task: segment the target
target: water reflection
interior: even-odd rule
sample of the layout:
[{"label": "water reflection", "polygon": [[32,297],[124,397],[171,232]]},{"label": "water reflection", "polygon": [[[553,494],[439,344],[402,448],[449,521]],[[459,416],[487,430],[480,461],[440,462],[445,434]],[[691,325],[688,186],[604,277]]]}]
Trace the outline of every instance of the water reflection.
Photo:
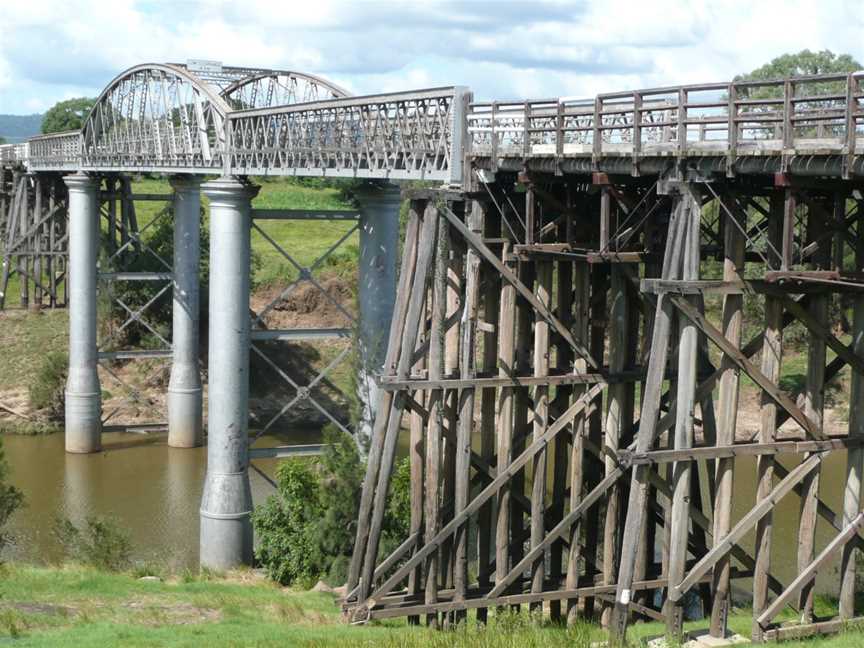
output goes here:
[{"label": "water reflection", "polygon": [[[64,453],[62,434],[35,437],[7,436],[3,441],[11,471],[11,481],[25,493],[26,507],[15,514],[10,524],[11,542],[4,557],[38,562],[50,562],[62,559],[62,552],[51,534],[57,516],[64,516],[79,524],[93,515],[112,516],[132,534],[134,559],[164,563],[175,569],[196,568],[198,559],[199,516],[198,512],[206,465],[206,448],[186,449],[168,448],[164,434],[147,435],[111,432],[104,434],[102,452],[90,455],[75,455]],[[292,431],[290,438],[275,436],[259,440],[259,446],[317,442],[320,436],[314,431]],[[260,475],[252,473],[250,477],[255,504],[261,503],[273,490]],[[255,461],[265,473],[272,476],[277,460]]]}]

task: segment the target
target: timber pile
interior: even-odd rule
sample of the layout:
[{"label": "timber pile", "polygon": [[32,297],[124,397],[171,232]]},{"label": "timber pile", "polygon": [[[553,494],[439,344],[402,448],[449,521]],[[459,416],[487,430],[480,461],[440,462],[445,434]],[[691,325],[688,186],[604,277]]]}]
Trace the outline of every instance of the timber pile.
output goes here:
[{"label": "timber pile", "polygon": [[[673,174],[655,181],[594,174],[589,182],[564,177],[498,174],[498,180],[459,197],[452,192],[406,191],[411,206],[398,293],[361,506],[345,610],[353,621],[401,616],[439,626],[457,623],[472,610],[482,622],[491,608],[546,609],[553,619],[599,618],[619,644],[633,618],[663,619],[671,636],[681,637],[686,597],[698,595],[713,637],[726,635],[732,581],[752,578],[755,641],[835,631],[855,616],[855,549],[862,549],[861,476],[864,471],[864,414],[852,406],[848,435],[828,438],[823,431],[824,385],[846,366],[852,367],[851,404],[864,399],[864,230],[864,210],[844,183],[800,186],[784,175],[745,183]],[[404,422],[410,429],[411,533],[390,556],[378,552],[398,437]],[[798,578],[782,584],[772,571],[771,548],[790,539],[772,535],[772,510],[787,496],[799,500]],[[789,394],[779,387],[784,328],[800,321],[809,332],[808,369],[803,394]],[[760,434],[750,442],[735,442],[741,374],[748,376],[762,391]],[[827,454],[849,451],[843,511],[832,511],[819,496],[820,467]],[[813,615],[813,589],[818,569],[840,555],[839,616],[820,620]],[[733,517],[732,488],[738,458],[757,456],[757,493],[748,511]],[[835,293],[851,294],[853,341],[849,346],[833,335],[828,308]],[[741,335],[746,301],[762,301],[765,330],[748,341]],[[706,315],[705,296],[722,295],[722,314],[716,324]],[[700,279],[705,262],[722,261],[722,280]],[[787,605],[797,610],[800,623],[780,626],[775,619]],[[789,419],[797,423],[797,438],[777,440],[777,428]],[[832,540],[818,548],[815,530],[818,521],[833,528]],[[792,455],[792,469],[783,468],[776,455]],[[756,532],[755,552],[743,539]]]}]

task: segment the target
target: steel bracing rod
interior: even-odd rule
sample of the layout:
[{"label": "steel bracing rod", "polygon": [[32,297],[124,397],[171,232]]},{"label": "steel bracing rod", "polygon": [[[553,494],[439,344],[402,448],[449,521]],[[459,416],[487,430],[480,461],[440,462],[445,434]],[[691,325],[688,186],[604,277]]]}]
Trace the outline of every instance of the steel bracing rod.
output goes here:
[{"label": "steel bracing rod", "polygon": [[354,317],[317,282],[313,278],[311,273],[315,271],[333,252],[359,228],[359,224],[355,224],[343,235],[308,268],[302,266],[281,246],[271,237],[253,220],[252,227],[256,230],[287,260],[295,267],[299,274],[299,278],[293,282],[277,297],[273,300],[257,315],[253,324],[257,324],[302,281],[310,281],[323,295],[330,302],[352,322],[356,321]]},{"label": "steel bracing rod", "polygon": [[[101,344],[99,348],[104,348],[104,344],[112,341],[128,326],[134,322],[140,322],[153,332],[140,316],[164,294],[171,288],[171,283],[169,282],[140,308],[134,311],[118,298],[114,298],[130,315],[128,319],[124,321],[120,327],[113,331],[106,341]],[[159,336],[163,343],[170,347],[169,343]]]},{"label": "steel bracing rod", "polygon": [[344,432],[349,435],[352,433],[312,397],[310,392],[351,352],[350,346],[345,348],[329,363],[321,371],[307,386],[301,386],[269,358],[257,345],[253,344],[250,348],[269,365],[281,378],[298,392],[293,399],[284,405],[251,440],[250,444],[256,441],[281,417],[300,400],[307,399],[332,422]]},{"label": "steel bracing rod", "polygon": [[[519,240],[508,219],[504,209],[499,204],[495,198],[490,188],[488,183],[484,181],[479,171],[475,169],[475,174],[480,182],[482,184],[494,206],[501,216],[501,218],[514,240]],[[519,222],[522,226],[524,232],[526,229],[525,225],[518,216],[518,212],[514,212],[518,223]]]},{"label": "steel bracing rod", "polygon": [[[119,412],[123,409],[123,405],[130,405],[141,402],[139,397],[142,391],[123,379],[113,371],[109,363],[103,362],[99,363],[100,368],[110,375],[126,392],[122,405],[116,407],[108,414],[102,417],[102,423],[103,426]],[[164,364],[145,377],[143,381],[145,384],[161,373],[164,367]]]},{"label": "steel bracing rod", "polygon": [[[130,316],[118,332],[122,331],[128,323],[136,322],[140,323],[163,343],[167,348],[172,345],[141,316],[146,308],[150,305],[170,288],[170,282],[166,287],[159,291],[156,296],[141,309],[135,311],[119,298],[115,298],[115,302],[119,304]],[[114,339],[115,335],[109,339]]]},{"label": "steel bracing rod", "polygon": [[171,265],[155,252],[150,246],[145,243],[141,237],[145,231],[156,223],[162,218],[166,217],[168,212],[163,210],[160,214],[136,232],[126,227],[125,230],[129,239],[108,258],[108,263],[110,263],[122,253],[129,246],[137,244],[140,248],[138,254],[143,250],[148,252],[170,271],[172,271]]},{"label": "steel bracing rod", "polygon": [[[746,224],[746,212],[745,215],[744,226],[741,225],[729,209],[727,205],[727,201],[721,200],[718,195],[711,186],[711,183],[702,183],[715,198],[723,211],[728,215],[728,222],[731,222],[741,233],[750,244],[752,249],[757,252],[762,259],[766,267],[770,268],[771,266],[766,257],[761,252],[754,242],[749,236],[744,227]],[[779,259],[783,257],[774,247],[769,240],[766,240],[767,246],[776,254]]]},{"label": "steel bracing rod", "polygon": [[[616,232],[610,236],[609,241],[600,251],[602,253],[609,251],[609,246],[613,240],[616,241],[626,233],[625,228],[641,206],[656,189],[659,181],[655,181],[652,186],[648,189],[632,209],[624,207],[619,199],[619,193],[612,191],[611,195],[616,198],[616,202],[624,209],[626,217],[623,222],[616,224]],[[625,245],[647,219],[653,211],[654,206],[641,218],[639,223],[632,228],[633,230],[623,245]]]}]

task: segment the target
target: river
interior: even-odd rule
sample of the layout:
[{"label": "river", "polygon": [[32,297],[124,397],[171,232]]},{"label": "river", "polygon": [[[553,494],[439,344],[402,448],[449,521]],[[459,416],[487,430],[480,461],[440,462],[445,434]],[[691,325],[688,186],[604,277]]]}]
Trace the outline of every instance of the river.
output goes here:
[{"label": "river", "polygon": [[[11,481],[24,492],[27,507],[16,513],[9,528],[13,541],[4,554],[9,558],[41,563],[62,559],[62,552],[50,533],[57,515],[80,521],[91,515],[111,515],[132,535],[134,559],[157,563],[175,570],[197,567],[200,499],[206,465],[206,448],[180,449],[168,448],[163,434],[145,435],[113,432],[103,434],[103,452],[91,455],[71,455],[64,452],[62,434],[42,436],[5,436],[3,441],[11,471]],[[796,574],[799,499],[793,493],[779,503],[774,522],[773,571],[784,582],[790,582]],[[845,476],[845,452],[835,452],[823,463],[820,496],[834,511],[840,512]],[[755,504],[755,457],[742,457],[736,461],[733,522],[741,517]],[[819,572],[818,590],[836,595],[839,563],[836,559]],[[259,505],[274,490],[260,475],[250,470],[253,499]],[[315,443],[319,438],[315,431],[292,431],[290,443]],[[824,546],[834,532],[821,517],[817,529],[817,546]],[[278,460],[256,460],[255,465],[271,477]],[[263,437],[256,445],[263,447],[287,444],[285,437]],[[749,581],[737,581],[736,591],[738,599],[746,599],[751,586]],[[753,548],[753,532],[742,541],[749,553]],[[788,469],[794,465],[789,456],[782,461]],[[400,455],[407,450],[401,442]]]},{"label": "river", "polygon": [[[65,454],[63,434],[36,436],[4,436],[3,441],[11,473],[11,482],[23,491],[27,505],[13,516],[9,530],[12,542],[5,552],[5,557],[41,563],[62,559],[61,549],[51,535],[58,515],[79,522],[92,515],[111,516],[131,534],[134,560],[166,565],[172,569],[196,568],[198,562],[199,508],[206,466],[206,448],[180,449],[167,447],[165,434],[146,435],[116,432],[103,433],[103,451],[94,455]],[[250,471],[253,500],[257,505],[275,491],[256,471]],[[292,443],[316,442],[318,436],[314,431],[301,434],[292,433]],[[277,459],[260,459],[254,464],[272,477]],[[286,440],[275,437],[261,437],[255,447],[265,447],[285,444]]]}]

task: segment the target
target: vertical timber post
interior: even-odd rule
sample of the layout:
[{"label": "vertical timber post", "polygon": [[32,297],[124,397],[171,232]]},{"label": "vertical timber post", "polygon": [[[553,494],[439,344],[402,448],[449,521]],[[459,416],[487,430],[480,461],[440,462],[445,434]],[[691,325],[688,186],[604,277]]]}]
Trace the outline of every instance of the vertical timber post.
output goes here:
[{"label": "vertical timber post", "polygon": [[[609,373],[621,373],[625,368],[629,344],[629,336],[636,333],[629,330],[629,308],[626,277],[622,269],[615,264],[610,268],[611,282],[609,313]],[[617,571],[619,536],[619,514],[622,492],[620,480],[608,488],[606,506],[603,551],[603,585],[614,585]],[[609,386],[608,391],[604,445],[613,453],[617,453],[622,439],[632,425],[632,416],[628,421],[626,404],[628,384],[624,382],[617,382]],[[611,619],[612,605],[604,601],[601,618],[602,626],[608,628]],[[606,477],[617,468],[617,462],[608,454],[604,459]]]},{"label": "vertical timber post", "polygon": [[[857,446],[848,449],[843,509],[843,527],[849,524],[861,511],[862,479],[864,475],[864,448]],[[842,619],[851,619],[855,614],[855,604],[857,567],[854,542],[846,544],[843,550],[841,566],[841,584],[839,606],[839,614]],[[857,440],[864,436],[864,411],[850,404],[864,402],[864,376],[853,368],[851,380],[849,418],[849,440]],[[853,300],[852,351],[859,356],[864,355],[864,293],[855,293]],[[859,273],[864,267],[864,201],[858,201],[857,231],[854,270]]]},{"label": "vertical timber post", "polygon": [[[808,363],[803,408],[805,415],[820,432],[823,428],[826,354],[826,343],[823,337],[811,332],[808,341]],[[816,533],[820,471],[819,466],[801,481],[802,493],[800,507],[798,549],[798,572],[805,570],[816,557]],[[826,214],[818,201],[811,199],[808,203],[807,218],[807,239],[817,244],[826,227]],[[831,295],[827,292],[811,295],[808,309],[812,317],[823,327],[829,328],[829,307]],[[815,576],[801,587],[798,607],[802,623],[811,623],[813,619]],[[831,256],[826,248],[830,238],[814,254],[814,267],[823,270],[829,267]],[[802,460],[813,456],[808,453],[803,456]]]},{"label": "vertical timber post", "polygon": [[207,470],[201,506],[200,564],[203,568],[226,569],[252,562],[251,495],[248,473],[248,403],[249,383],[250,202],[253,194],[248,186],[231,177],[224,177],[201,186],[211,205],[210,229],[209,353],[208,446]]},{"label": "vertical timber post", "polygon": [[358,297],[359,305],[359,345],[360,365],[358,383],[362,408],[357,433],[359,445],[364,452],[370,439],[378,401],[378,389],[374,376],[382,370],[396,295],[396,270],[399,240],[401,195],[399,188],[391,184],[364,186],[356,195],[360,208],[360,248]]},{"label": "vertical timber post", "polygon": [[97,368],[97,268],[99,241],[99,180],[82,172],[64,177],[69,193],[69,369],[65,393],[65,448],[68,453],[90,453],[101,449],[101,390]]},{"label": "vertical timber post", "polygon": [[[768,603],[768,585],[771,560],[771,546],[773,531],[773,512],[768,511],[756,524],[755,561],[753,581],[753,609],[752,640],[762,641],[762,629],[755,620],[764,610]],[[779,298],[765,295],[765,328],[761,360],[761,371],[771,381],[777,383],[780,377],[782,353],[783,308]],[[769,198],[769,240],[776,248],[784,238],[785,209],[783,204],[788,202],[780,191],[775,190]],[[773,443],[776,437],[777,423],[777,404],[763,392],[761,399],[759,443]],[[773,487],[774,459],[771,455],[757,456],[757,479],[756,502],[769,496]]]},{"label": "vertical timber post", "polygon": [[[683,630],[683,601],[674,592],[685,576],[690,521],[691,461],[685,460],[673,464],[673,490],[671,520],[671,535],[668,577],[669,581],[669,595],[667,617],[667,630],[672,637],[681,640]],[[697,358],[699,338],[695,324],[679,314],[680,330],[678,360],[676,418],[674,432],[674,449],[679,450],[692,448],[694,437],[694,417]],[[691,186],[682,186],[681,209],[685,219],[685,229],[682,278],[685,282],[698,280],[700,260],[700,225],[701,211],[699,201]]]},{"label": "vertical timber post", "polygon": [[[505,377],[514,373],[516,359],[516,289],[511,282],[502,282],[500,288],[497,359],[498,373],[499,377]],[[508,573],[511,562],[510,549],[510,536],[512,528],[513,502],[513,483],[504,483],[497,493],[497,511],[495,545],[496,549],[495,566],[495,579],[500,582]],[[499,471],[505,470],[513,459],[514,413],[515,387],[501,386],[496,404],[495,419],[498,434],[496,452],[496,466]],[[510,271],[516,273],[516,260],[512,248],[514,241],[508,229],[505,214],[501,220],[502,251],[501,256],[502,264]]]},{"label": "vertical timber post", "polygon": [[171,184],[174,189],[174,224],[172,365],[168,393],[168,446],[186,448],[200,446],[203,442],[202,413],[202,388],[199,367],[199,285],[200,247],[200,180],[196,177],[181,177],[172,178]]},{"label": "vertical timber post", "polygon": [[[719,393],[719,417],[716,444],[728,446],[734,445],[738,409],[740,370],[730,358],[724,355],[721,359],[721,369]],[[716,465],[713,538],[715,543],[727,535],[731,527],[732,511],[734,458],[717,458]],[[710,629],[711,636],[721,638],[726,634],[730,600],[730,577],[731,563],[728,556],[723,556],[714,568],[712,579],[712,603]],[[727,222],[725,229],[724,247],[725,253],[723,280],[729,282],[742,280],[745,266],[745,239],[734,222]],[[740,347],[743,321],[743,294],[730,293],[724,297],[722,313],[723,334],[736,348]],[[723,202],[733,200],[728,193],[720,197]],[[731,221],[731,208],[726,217]]]}]

